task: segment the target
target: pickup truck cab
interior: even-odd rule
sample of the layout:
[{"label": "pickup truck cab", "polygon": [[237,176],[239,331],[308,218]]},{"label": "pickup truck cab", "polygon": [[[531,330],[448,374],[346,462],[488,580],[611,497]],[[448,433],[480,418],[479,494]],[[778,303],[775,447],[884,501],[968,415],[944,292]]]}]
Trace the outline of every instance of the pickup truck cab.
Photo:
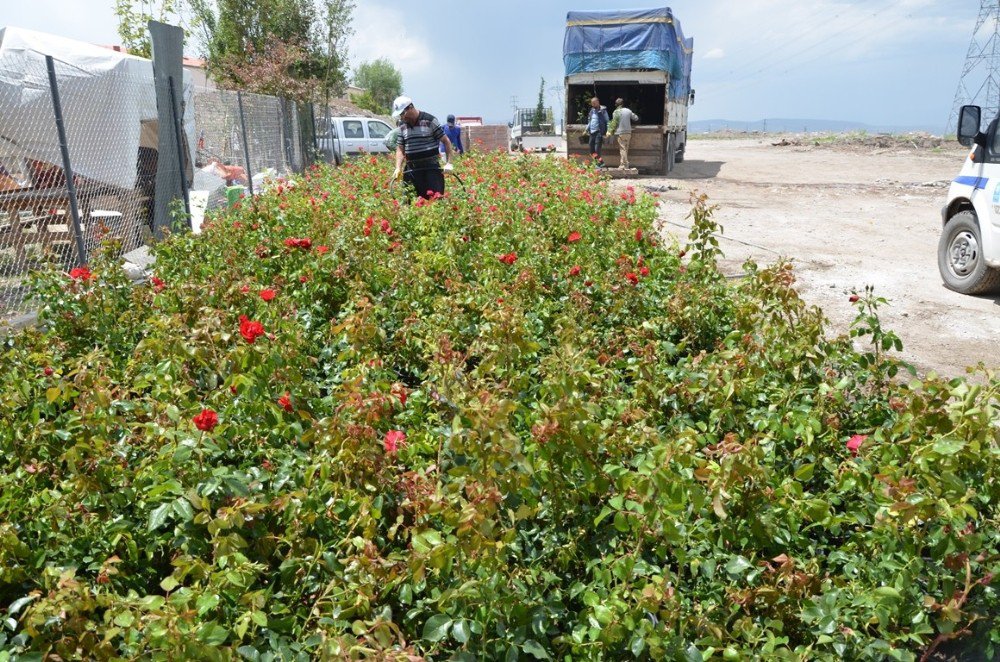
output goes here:
[{"label": "pickup truck cab", "polygon": [[1000,290],[1000,133],[998,129],[998,119],[993,119],[985,132],[980,131],[981,109],[977,106],[963,106],[959,114],[958,139],[963,146],[971,147],[971,151],[949,189],[947,202],[942,209],[943,230],[939,242],[937,258],[940,272],[946,288],[965,294],[983,294]]},{"label": "pickup truck cab", "polygon": [[325,117],[317,118],[317,140],[320,154],[328,162],[339,164],[347,157],[356,156],[363,153],[387,153],[389,150],[384,141],[393,127],[378,118],[360,117]]}]

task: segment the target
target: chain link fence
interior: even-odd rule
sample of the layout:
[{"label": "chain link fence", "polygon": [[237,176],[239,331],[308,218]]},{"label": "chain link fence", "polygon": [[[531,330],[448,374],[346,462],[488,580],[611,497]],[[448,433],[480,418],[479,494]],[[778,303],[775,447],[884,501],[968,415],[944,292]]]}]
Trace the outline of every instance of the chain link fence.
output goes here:
[{"label": "chain link fence", "polygon": [[[0,325],[33,309],[25,283],[29,271],[52,264],[65,271],[88,262],[96,250],[110,250],[125,256],[151,241],[157,176],[184,180],[193,229],[198,230],[205,211],[225,205],[232,186],[260,186],[266,178],[301,172],[315,160],[314,111],[310,104],[300,104],[280,98],[176,84],[172,93],[181,96],[182,117],[175,117],[175,126],[159,126],[156,90],[149,61],[130,58],[121,66],[95,71],[73,62],[52,61],[51,72],[43,59],[15,57],[8,53],[0,58]],[[182,158],[171,164],[158,163],[159,131],[169,131],[181,147]],[[58,117],[64,129],[60,135]]]}]

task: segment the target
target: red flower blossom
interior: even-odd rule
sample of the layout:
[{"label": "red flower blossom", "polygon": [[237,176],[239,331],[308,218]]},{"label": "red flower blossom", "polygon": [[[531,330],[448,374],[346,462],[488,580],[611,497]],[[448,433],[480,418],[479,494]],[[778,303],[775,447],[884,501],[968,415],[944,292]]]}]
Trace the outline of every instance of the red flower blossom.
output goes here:
[{"label": "red flower blossom", "polygon": [[590,287],[593,285],[593,281],[589,280],[587,280],[584,282],[584,286],[586,287]]},{"label": "red flower blossom", "polygon": [[316,252],[321,255],[326,253],[329,251],[329,247],[325,245],[320,245],[316,247]]},{"label": "red flower blossom", "polygon": [[643,265],[640,269],[640,274],[644,277],[649,275],[650,271],[648,267],[644,266]]},{"label": "red flower blossom", "polygon": [[159,292],[163,290],[166,286],[165,282],[161,279],[156,276],[152,276],[150,279],[155,291]]},{"label": "red flower blossom", "polygon": [[396,430],[392,430],[387,432],[383,443],[385,451],[390,454],[394,454],[400,449],[405,446],[406,436],[404,432]]},{"label": "red flower blossom", "polygon": [[265,333],[262,323],[258,321],[250,321],[245,315],[241,315],[239,319],[240,321],[240,333],[250,344],[254,343],[256,339]]},{"label": "red flower blossom", "polygon": [[84,282],[92,279],[93,275],[90,270],[86,267],[79,267],[72,269],[69,273],[69,277],[75,280],[79,280]]},{"label": "red flower blossom", "polygon": [[277,399],[278,404],[287,412],[293,412],[293,407],[291,401],[289,392],[285,392],[282,396]]},{"label": "red flower blossom", "polygon": [[643,232],[641,228],[639,228],[638,230],[637,228],[635,235],[635,239],[637,242],[641,242],[643,238]]},{"label": "red flower blossom", "polygon": [[849,297],[849,302],[854,303],[856,303],[860,299],[859,295],[854,294]]},{"label": "red flower blossom", "polygon": [[250,289],[249,285],[243,285],[240,289],[241,292],[245,294],[249,292],[251,290]]},{"label": "red flower blossom", "polygon": [[289,237],[284,240],[285,246],[291,248],[300,248],[306,250],[311,249],[311,239],[307,238],[299,238]]},{"label": "red flower blossom", "polygon": [[380,227],[383,232],[388,235],[392,235],[392,230],[391,225],[388,220],[384,219],[380,222]]},{"label": "red flower blossom", "polygon": [[567,243],[574,243],[579,241],[582,239],[582,235],[578,231],[573,231],[568,235],[567,239]]},{"label": "red flower blossom", "polygon": [[46,366],[43,371],[46,377],[51,376],[55,373],[52,367]]},{"label": "red flower blossom", "polygon": [[259,294],[260,297],[263,301],[268,302],[274,299],[276,295],[276,291],[268,288],[269,289],[262,289]]},{"label": "red flower blossom", "polygon": [[846,443],[846,446],[853,456],[857,456],[860,447],[867,438],[867,435],[854,434]]},{"label": "red flower blossom", "polygon": [[219,419],[216,412],[210,409],[202,409],[202,411],[192,419],[196,427],[201,431],[210,432],[217,426]]},{"label": "red flower blossom", "polygon": [[581,267],[578,265],[574,265],[569,271],[569,276],[571,277],[579,275],[581,271]]},{"label": "red flower blossom", "polygon": [[517,261],[518,257],[515,251],[509,253],[498,256],[498,260],[502,263],[509,265],[513,265]]},{"label": "red flower blossom", "polygon": [[636,285],[639,283],[639,279],[638,275],[633,272],[629,272],[625,274],[625,277],[631,284]]}]

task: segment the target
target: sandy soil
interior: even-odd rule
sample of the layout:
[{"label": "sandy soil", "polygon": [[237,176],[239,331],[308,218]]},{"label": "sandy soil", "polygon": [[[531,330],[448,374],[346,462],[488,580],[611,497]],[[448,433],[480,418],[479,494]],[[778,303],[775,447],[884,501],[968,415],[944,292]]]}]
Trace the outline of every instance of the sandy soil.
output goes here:
[{"label": "sandy soil", "polygon": [[950,183],[967,152],[956,143],[939,149],[916,149],[821,146],[771,146],[779,137],[765,135],[758,139],[701,139],[689,141],[685,160],[668,179],[643,178],[629,182],[636,186],[672,189],[660,192],[662,220],[667,231],[685,237],[691,190],[706,193],[719,208],[715,218],[724,226],[724,272],[737,275],[747,257],[765,265],[781,257],[791,258],[796,266],[798,290],[807,301],[820,306],[831,321],[832,333],[846,332],[856,311],[847,299],[851,292],[873,284],[876,294],[889,299],[890,305],[882,310],[883,325],[896,331],[904,343],[903,357],[923,373],[934,371],[947,377],[964,374],[966,367],[983,361],[989,368],[1000,365],[997,349],[1000,338],[1000,298],[962,296],[944,288],[937,269],[936,253],[941,224],[940,213]]}]

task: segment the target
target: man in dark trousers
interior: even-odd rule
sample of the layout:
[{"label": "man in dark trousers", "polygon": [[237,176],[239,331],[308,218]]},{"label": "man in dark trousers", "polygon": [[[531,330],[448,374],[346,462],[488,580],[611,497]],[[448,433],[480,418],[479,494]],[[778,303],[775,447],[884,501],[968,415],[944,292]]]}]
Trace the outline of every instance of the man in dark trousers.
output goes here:
[{"label": "man in dark trousers", "polygon": [[[414,188],[419,197],[429,198],[436,194],[443,195],[445,189],[444,172],[452,169],[453,148],[441,125],[434,116],[416,109],[412,100],[406,96],[399,96],[394,100],[392,114],[393,118],[401,121],[398,146],[396,152],[396,168],[393,176],[396,180],[401,177]],[[438,145],[442,141],[445,146],[448,162],[442,170],[438,155]],[[404,160],[406,166],[404,174]]]}]

